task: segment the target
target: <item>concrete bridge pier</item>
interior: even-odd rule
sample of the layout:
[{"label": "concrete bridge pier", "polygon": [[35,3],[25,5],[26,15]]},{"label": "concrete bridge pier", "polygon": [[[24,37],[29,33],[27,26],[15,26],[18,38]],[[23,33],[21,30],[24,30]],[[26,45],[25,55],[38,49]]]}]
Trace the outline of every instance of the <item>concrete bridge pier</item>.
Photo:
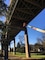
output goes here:
[{"label": "concrete bridge pier", "polygon": [[16,45],[15,47],[16,43],[15,45],[16,41],[15,43],[15,38],[13,39],[14,41],[14,54],[16,54]]},{"label": "concrete bridge pier", "polygon": [[6,44],[4,48],[4,60],[8,60],[8,45]]},{"label": "concrete bridge pier", "polygon": [[25,26],[25,36],[24,34],[25,42],[25,46],[26,58],[29,58],[30,56],[29,45],[28,36],[27,32],[27,28]]},{"label": "concrete bridge pier", "polygon": [[3,43],[1,43],[1,53],[3,56]]}]

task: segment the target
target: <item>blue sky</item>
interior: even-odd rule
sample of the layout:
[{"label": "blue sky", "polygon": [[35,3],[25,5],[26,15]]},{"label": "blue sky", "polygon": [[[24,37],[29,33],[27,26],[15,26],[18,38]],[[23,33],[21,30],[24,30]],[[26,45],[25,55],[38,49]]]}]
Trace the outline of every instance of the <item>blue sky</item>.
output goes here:
[{"label": "blue sky", "polygon": [[[29,25],[37,27],[43,29],[45,29],[45,9],[44,9],[32,20],[29,24]],[[37,42],[37,38],[41,38],[43,34],[44,33],[41,33],[37,31],[33,30],[29,28],[26,29],[28,29],[29,41],[29,42],[35,44],[33,43]]]},{"label": "blue sky", "polygon": [[0,19],[1,21],[5,22],[6,18],[3,16],[1,16]]},{"label": "blue sky", "polygon": [[[34,26],[42,29],[45,29],[45,9],[43,9],[36,17],[32,19],[32,20],[28,25]],[[27,27],[28,37],[30,45],[31,44],[35,44],[37,42],[37,38],[41,38],[43,33],[38,32],[34,30]],[[24,36],[24,31],[22,31],[15,37],[16,39],[16,44],[19,40],[19,35]],[[5,21],[5,18],[3,17],[1,17],[0,20]],[[9,1],[10,0],[7,0],[6,3],[8,6]],[[12,45],[10,46],[13,47],[13,43],[11,42]]]},{"label": "blue sky", "polygon": [[5,2],[9,7],[10,1],[10,0],[5,0]]}]

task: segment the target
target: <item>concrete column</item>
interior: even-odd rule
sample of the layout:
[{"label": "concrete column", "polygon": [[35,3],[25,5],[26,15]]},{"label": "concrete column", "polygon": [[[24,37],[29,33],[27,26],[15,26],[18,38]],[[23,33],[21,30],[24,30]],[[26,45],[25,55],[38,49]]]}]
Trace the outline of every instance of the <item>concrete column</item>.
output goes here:
[{"label": "concrete column", "polygon": [[28,39],[27,28],[25,28],[25,36],[24,34],[25,42],[25,46],[26,58],[29,58],[30,56],[29,45]]},{"label": "concrete column", "polygon": [[10,48],[10,41],[9,44],[8,49],[10,53],[11,51],[10,50],[11,46]]},{"label": "concrete column", "polygon": [[1,43],[1,53],[3,56],[3,43]]},{"label": "concrete column", "polygon": [[9,45],[5,44],[4,53],[5,53],[4,60],[8,60],[8,46]]},{"label": "concrete column", "polygon": [[16,49],[15,38],[14,39],[14,54],[16,54]]},{"label": "concrete column", "polygon": [[9,41],[9,52],[11,52],[11,45],[10,47],[11,43]]}]

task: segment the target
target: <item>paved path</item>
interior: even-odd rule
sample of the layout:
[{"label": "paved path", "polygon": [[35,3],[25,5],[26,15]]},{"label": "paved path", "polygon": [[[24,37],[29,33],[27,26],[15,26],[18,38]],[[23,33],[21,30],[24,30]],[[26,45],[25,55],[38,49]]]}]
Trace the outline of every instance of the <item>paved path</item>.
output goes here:
[{"label": "paved path", "polygon": [[[10,60],[45,60],[45,59],[37,59],[27,58],[29,59],[19,57],[11,56],[7,58]],[[4,60],[4,58],[2,57],[0,57],[0,60]]]},{"label": "paved path", "polygon": [[45,60],[45,59],[37,59],[29,58],[27,59],[27,58],[15,57],[9,57],[9,60],[41,60]]},{"label": "paved path", "polygon": [[21,60],[23,58],[17,57],[12,57],[12,56],[7,59],[12,60]]}]

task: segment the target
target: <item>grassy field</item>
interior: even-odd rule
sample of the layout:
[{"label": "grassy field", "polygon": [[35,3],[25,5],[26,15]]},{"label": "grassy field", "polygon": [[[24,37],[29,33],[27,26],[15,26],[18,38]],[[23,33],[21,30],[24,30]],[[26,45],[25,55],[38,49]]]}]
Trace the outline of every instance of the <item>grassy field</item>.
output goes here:
[{"label": "grassy field", "polygon": [[45,55],[38,55],[34,53],[35,54],[31,54],[31,58],[45,58]]},{"label": "grassy field", "polygon": [[[13,52],[10,53],[9,51],[9,56],[12,56],[23,57],[25,58],[26,57],[25,53],[22,53],[16,52],[16,56]],[[38,59],[42,58],[45,58],[45,55],[38,55],[34,53],[32,53],[30,58],[40,58]]]}]

